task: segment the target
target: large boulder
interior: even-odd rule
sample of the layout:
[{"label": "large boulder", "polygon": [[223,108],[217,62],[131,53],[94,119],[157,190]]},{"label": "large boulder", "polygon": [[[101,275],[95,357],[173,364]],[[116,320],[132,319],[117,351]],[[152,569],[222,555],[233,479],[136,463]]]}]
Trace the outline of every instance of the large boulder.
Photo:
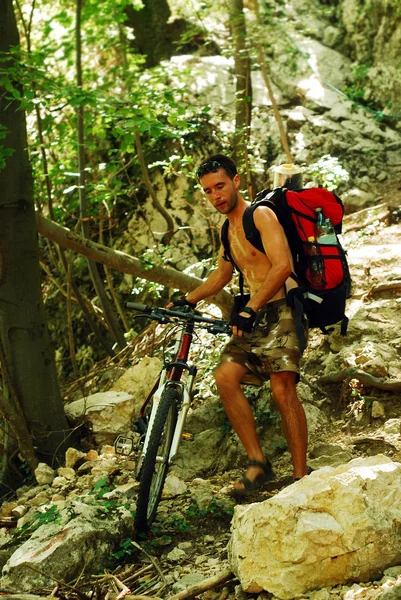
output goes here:
[{"label": "large boulder", "polygon": [[[48,523],[41,525],[37,531],[13,553],[3,568],[3,576],[0,580],[0,589],[13,590],[17,592],[29,592],[44,586],[52,585],[56,579],[69,581],[73,580],[83,572],[87,574],[97,572],[103,568],[106,561],[120,542],[133,529],[133,518],[130,512],[121,505],[115,513],[110,512],[103,519],[98,506],[90,506],[76,502],[73,508],[78,516],[66,523]],[[68,519],[70,515],[64,510],[60,519]]]},{"label": "large boulder", "polygon": [[358,458],[336,468],[326,467],[295,483],[265,502],[236,507],[232,524],[232,535],[229,545],[229,560],[245,591],[252,593],[266,590],[282,600],[289,600],[312,590],[350,581],[363,582],[376,580],[385,568],[401,563],[401,464],[380,455],[362,459]]},{"label": "large boulder", "polygon": [[113,444],[115,438],[118,433],[125,433],[131,431],[132,424],[138,414],[141,407],[154,385],[161,367],[161,361],[154,357],[146,357],[137,364],[127,370],[117,381],[111,390],[90,395],[65,405],[65,412],[69,421],[76,425],[84,423],[93,434],[96,444]]}]

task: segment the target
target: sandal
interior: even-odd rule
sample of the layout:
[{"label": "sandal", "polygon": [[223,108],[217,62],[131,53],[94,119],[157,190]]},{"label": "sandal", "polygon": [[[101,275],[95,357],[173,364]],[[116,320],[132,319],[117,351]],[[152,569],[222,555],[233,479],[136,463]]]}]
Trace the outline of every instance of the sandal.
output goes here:
[{"label": "sandal", "polygon": [[255,479],[251,480],[245,475],[238,481],[245,487],[241,488],[232,488],[229,493],[230,497],[237,498],[246,497],[246,496],[262,487],[264,483],[269,481],[275,477],[270,461],[263,462],[255,460],[248,460],[247,467],[256,466],[262,468],[264,472],[261,474],[256,476]]}]

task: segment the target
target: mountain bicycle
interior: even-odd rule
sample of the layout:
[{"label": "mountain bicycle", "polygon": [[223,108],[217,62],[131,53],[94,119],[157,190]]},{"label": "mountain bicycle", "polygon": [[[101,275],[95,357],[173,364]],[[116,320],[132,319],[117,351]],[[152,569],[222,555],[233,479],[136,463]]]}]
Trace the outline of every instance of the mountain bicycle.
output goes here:
[{"label": "mountain bicycle", "polygon": [[[182,436],[185,420],[191,403],[193,386],[197,372],[197,367],[187,362],[196,327],[202,328],[213,334],[232,334],[227,321],[202,316],[188,307],[166,309],[127,301],[126,308],[139,312],[137,317],[144,316],[161,324],[174,324],[172,360],[165,360],[155,385],[141,408],[139,416],[134,423],[133,430],[140,434],[139,443],[139,453],[136,476],[140,483],[135,516],[135,532],[140,533],[146,532],[154,520],[169,467],[177,453]],[[115,449],[118,454],[128,455],[135,449],[132,438],[120,435],[115,439]]]}]

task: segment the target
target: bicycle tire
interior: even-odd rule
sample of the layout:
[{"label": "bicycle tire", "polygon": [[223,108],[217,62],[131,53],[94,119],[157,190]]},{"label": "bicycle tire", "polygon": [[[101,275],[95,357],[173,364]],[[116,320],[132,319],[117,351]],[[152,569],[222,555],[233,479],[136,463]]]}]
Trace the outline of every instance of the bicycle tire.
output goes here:
[{"label": "bicycle tire", "polygon": [[181,393],[173,387],[167,387],[162,394],[153,425],[146,454],[144,458],[141,470],[141,476],[134,522],[136,533],[142,533],[148,530],[155,517],[169,467],[168,460],[178,415],[178,409],[181,399]]}]

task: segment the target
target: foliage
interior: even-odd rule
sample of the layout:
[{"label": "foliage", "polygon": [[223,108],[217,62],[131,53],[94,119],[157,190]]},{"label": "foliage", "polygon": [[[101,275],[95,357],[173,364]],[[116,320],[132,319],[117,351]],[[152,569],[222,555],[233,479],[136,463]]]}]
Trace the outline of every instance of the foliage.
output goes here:
[{"label": "foliage", "polygon": [[[6,163],[7,158],[13,155],[15,151],[15,150],[11,148],[7,148],[0,144],[0,170],[3,169]],[[4,126],[0,125],[0,139],[4,139],[5,138],[7,134],[7,130]],[[0,84],[1,86],[1,82],[0,80]]]},{"label": "foliage", "polygon": [[347,97],[354,102],[368,106],[369,104],[366,98],[366,91],[365,87],[370,69],[370,65],[364,64],[359,64],[354,67],[353,76],[353,82],[351,85],[347,86],[343,90]]},{"label": "foliage", "polygon": [[223,423],[216,428],[225,436],[229,434],[232,429],[232,425],[227,416],[223,407],[216,408],[216,412],[220,413],[222,415],[223,419]]},{"label": "foliage", "polygon": [[122,503],[117,500],[110,499],[103,497],[107,494],[114,488],[110,486],[106,478],[103,478],[95,483],[91,492],[86,496],[81,497],[80,501],[90,506],[94,506],[97,511],[97,518],[104,519],[113,514],[118,514],[121,510],[123,508],[130,511],[132,506],[128,503]]},{"label": "foliage", "polygon": [[255,416],[258,424],[263,425],[276,425],[279,420],[280,420],[279,416],[277,412],[271,410],[269,406],[263,405],[258,405],[255,411]]},{"label": "foliage", "polygon": [[38,529],[43,525],[52,523],[59,524],[61,523],[61,513],[56,505],[52,505],[49,507],[45,506],[38,509],[33,515],[33,519],[12,531],[13,540],[20,542],[28,538]]},{"label": "foliage", "polygon": [[216,498],[212,498],[210,502],[206,508],[201,509],[196,502],[191,504],[187,511],[187,515],[189,519],[196,519],[227,518],[231,519],[234,512],[232,508],[228,508],[219,502]]},{"label": "foliage", "polygon": [[309,175],[317,185],[321,185],[331,191],[335,190],[339,186],[341,182],[346,182],[349,177],[348,173],[341,165],[338,158],[330,155],[324,155],[319,160],[305,168],[304,170],[305,176]]},{"label": "foliage", "polygon": [[111,555],[115,558],[120,561],[124,558],[124,560],[130,557],[131,557],[134,552],[134,548],[132,543],[133,541],[131,537],[127,537],[120,542],[119,550],[116,551]]}]

